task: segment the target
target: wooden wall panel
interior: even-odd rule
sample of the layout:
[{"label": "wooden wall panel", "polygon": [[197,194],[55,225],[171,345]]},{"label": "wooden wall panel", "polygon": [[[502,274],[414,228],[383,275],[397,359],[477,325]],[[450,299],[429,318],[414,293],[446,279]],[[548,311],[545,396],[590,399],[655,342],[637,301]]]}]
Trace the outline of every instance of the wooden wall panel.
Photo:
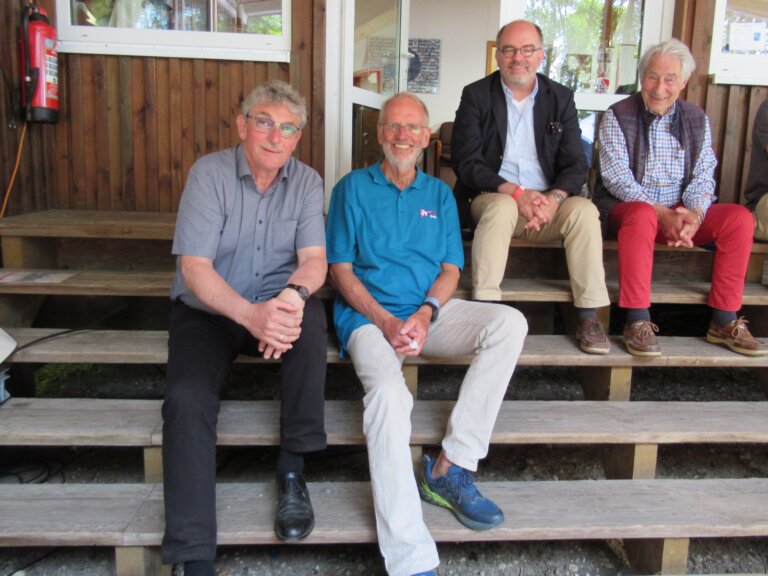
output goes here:
[{"label": "wooden wall panel", "polygon": [[[291,64],[277,63],[69,54],[59,54],[61,119],[56,126],[33,124],[28,127],[21,164],[9,204],[8,214],[52,208],[155,211],[176,211],[186,176],[193,162],[201,156],[239,142],[234,117],[239,113],[243,97],[258,84],[270,79],[289,81],[306,97],[311,120],[304,131],[297,157],[323,172],[324,48],[325,0],[293,0],[292,31],[293,44]],[[21,2],[0,2],[0,64],[13,88],[18,88],[16,45]],[[10,179],[23,124],[19,122],[15,128],[3,130],[0,140],[0,175],[4,189]],[[8,89],[0,106],[0,123],[5,128],[14,118]],[[54,0],[39,0],[41,4],[55,20]]]},{"label": "wooden wall panel", "polygon": [[710,51],[712,40],[712,23],[714,8],[714,0],[677,0],[673,28],[673,34],[690,47],[697,64],[697,68],[687,87],[684,98],[704,108],[709,116],[713,139],[713,146],[719,162],[716,173],[717,193],[720,202],[743,202],[751,148],[751,129],[757,107],[766,97],[766,87],[713,84],[709,74]]}]

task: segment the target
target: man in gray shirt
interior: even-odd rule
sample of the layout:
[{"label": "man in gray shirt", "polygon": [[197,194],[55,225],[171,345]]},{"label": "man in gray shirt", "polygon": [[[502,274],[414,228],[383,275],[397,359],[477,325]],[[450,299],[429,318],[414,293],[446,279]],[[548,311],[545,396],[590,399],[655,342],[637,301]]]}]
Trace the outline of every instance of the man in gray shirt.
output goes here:
[{"label": "man in gray shirt", "polygon": [[180,204],[173,247],[178,263],[171,296],[174,304],[171,316],[167,384],[163,409],[163,452],[166,528],[163,544],[163,560],[167,563],[184,562],[186,576],[213,576],[216,551],[216,431],[220,393],[232,360],[241,352],[281,360],[281,442],[277,465],[277,512],[274,529],[279,539],[294,540],[306,537],[314,527],[314,515],[303,475],[304,453],[325,449],[324,392],[326,361],[326,322],[323,304],[311,295],[323,285],[327,270],[323,216],[324,194],[320,175],[292,157],[307,119],[305,100],[286,83],[272,81],[255,89],[245,100],[236,121],[242,144],[202,158],[191,169]]}]

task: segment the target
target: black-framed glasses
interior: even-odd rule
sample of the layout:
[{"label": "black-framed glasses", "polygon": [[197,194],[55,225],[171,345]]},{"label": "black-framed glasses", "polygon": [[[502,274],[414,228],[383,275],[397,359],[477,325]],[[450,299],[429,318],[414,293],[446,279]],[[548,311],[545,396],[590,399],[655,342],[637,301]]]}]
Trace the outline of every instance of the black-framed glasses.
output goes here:
[{"label": "black-framed glasses", "polygon": [[405,130],[409,134],[415,136],[420,136],[427,127],[413,124],[384,123],[383,123],[378,124],[387,132],[398,133],[401,129]]},{"label": "black-framed glasses", "polygon": [[287,122],[279,123],[267,117],[261,116],[253,116],[249,114],[245,114],[245,118],[252,120],[256,130],[263,133],[271,133],[273,129],[278,128],[282,137],[285,138],[289,138],[295,135],[300,131],[300,127],[293,123]]},{"label": "black-framed glasses", "polygon": [[541,47],[536,47],[532,45],[527,45],[519,48],[511,46],[505,46],[499,50],[505,58],[512,58],[519,52],[523,57],[528,58],[538,51],[542,49]]}]

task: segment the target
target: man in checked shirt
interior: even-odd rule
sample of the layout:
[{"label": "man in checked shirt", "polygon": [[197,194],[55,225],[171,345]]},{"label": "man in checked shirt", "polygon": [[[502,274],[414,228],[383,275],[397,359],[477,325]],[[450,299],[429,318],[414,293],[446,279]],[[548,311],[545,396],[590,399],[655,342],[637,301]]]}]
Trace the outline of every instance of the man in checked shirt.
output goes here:
[{"label": "man in checked shirt", "polygon": [[623,335],[629,353],[641,356],[661,355],[661,350],[655,335],[659,328],[651,320],[649,313],[654,242],[685,248],[714,243],[715,251],[708,304],[712,309],[712,317],[706,337],[708,342],[722,344],[741,354],[757,356],[768,354],[768,346],[751,335],[743,317],[738,317],[752,242],[753,226],[751,215],[744,206],[733,204],[715,204],[713,172],[716,164],[708,118],[699,107],[678,98],[695,68],[695,63],[688,48],[678,40],[673,39],[650,48],[639,63],[641,91],[610,107],[600,125],[600,173],[594,195],[608,237],[618,239],[619,306],[627,312]]}]

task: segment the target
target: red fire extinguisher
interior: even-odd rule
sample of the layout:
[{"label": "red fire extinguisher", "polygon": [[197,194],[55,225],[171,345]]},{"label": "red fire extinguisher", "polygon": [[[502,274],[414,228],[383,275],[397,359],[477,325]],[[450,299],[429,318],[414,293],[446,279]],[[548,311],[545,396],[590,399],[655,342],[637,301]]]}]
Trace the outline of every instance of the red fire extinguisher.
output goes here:
[{"label": "red fire extinguisher", "polygon": [[21,101],[26,121],[56,123],[58,119],[59,103],[58,60],[56,49],[56,30],[51,26],[45,10],[34,4],[29,3],[24,6],[21,19],[19,42],[19,61],[22,78]]}]

